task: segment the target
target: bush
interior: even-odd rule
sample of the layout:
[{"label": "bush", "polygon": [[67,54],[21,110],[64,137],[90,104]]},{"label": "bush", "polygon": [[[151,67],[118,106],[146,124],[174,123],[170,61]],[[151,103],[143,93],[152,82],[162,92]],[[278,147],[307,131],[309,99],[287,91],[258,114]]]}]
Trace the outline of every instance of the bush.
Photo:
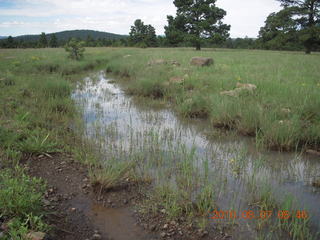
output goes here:
[{"label": "bush", "polygon": [[79,41],[73,38],[66,44],[65,49],[69,54],[69,56],[68,57],[75,60],[79,60],[83,58],[83,54],[85,50],[84,46],[84,42],[83,41]]}]

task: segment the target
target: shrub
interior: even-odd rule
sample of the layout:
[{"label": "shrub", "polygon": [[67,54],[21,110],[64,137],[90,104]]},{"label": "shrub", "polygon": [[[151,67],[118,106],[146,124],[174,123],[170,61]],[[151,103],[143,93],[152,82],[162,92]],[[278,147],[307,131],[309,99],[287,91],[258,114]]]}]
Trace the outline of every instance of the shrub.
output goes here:
[{"label": "shrub", "polygon": [[65,49],[69,54],[69,56],[68,57],[75,60],[79,60],[83,58],[83,54],[85,50],[84,46],[84,42],[83,41],[79,41],[73,38],[66,44]]}]

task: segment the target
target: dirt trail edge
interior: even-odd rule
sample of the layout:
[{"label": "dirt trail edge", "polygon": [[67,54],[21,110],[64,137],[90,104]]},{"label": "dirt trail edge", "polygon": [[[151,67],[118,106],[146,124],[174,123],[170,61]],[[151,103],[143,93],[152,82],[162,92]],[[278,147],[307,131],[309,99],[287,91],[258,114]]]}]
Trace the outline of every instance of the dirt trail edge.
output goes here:
[{"label": "dirt trail edge", "polygon": [[154,234],[150,234],[137,224],[133,215],[134,213],[131,207],[136,200],[137,194],[132,194],[130,187],[102,195],[96,194],[89,182],[87,175],[87,168],[79,163],[72,160],[72,158],[64,154],[56,154],[51,157],[43,156],[33,157],[27,160],[25,164],[30,175],[44,179],[47,183],[48,187],[45,198],[44,203],[49,211],[48,221],[53,228],[53,231],[47,239],[72,240],[100,239],[113,240],[140,239],[138,240],[151,239],[159,239]]},{"label": "dirt trail edge", "polygon": [[[96,239],[113,240],[150,240],[169,239],[173,240],[182,239],[231,239],[231,237],[223,234],[200,232],[194,228],[193,230],[177,223],[172,227],[165,223],[164,217],[146,216],[141,216],[134,208],[143,197],[140,187],[134,184],[107,192],[104,192],[94,188],[90,183],[88,177],[88,168],[78,162],[73,160],[72,157],[66,154],[56,154],[52,155],[43,155],[31,157],[24,162],[30,175],[35,177],[39,177],[46,181],[47,185],[47,191],[45,195],[44,203],[49,213],[47,221],[51,226],[52,230],[45,240],[92,240]],[[167,229],[163,229],[163,225],[168,225]]]}]

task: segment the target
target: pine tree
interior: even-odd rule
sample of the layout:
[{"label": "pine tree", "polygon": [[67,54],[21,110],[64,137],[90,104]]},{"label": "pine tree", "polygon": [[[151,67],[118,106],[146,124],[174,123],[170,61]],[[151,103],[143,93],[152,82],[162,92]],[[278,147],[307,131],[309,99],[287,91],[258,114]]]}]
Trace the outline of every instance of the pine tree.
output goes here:
[{"label": "pine tree", "polygon": [[129,40],[131,44],[131,45],[147,47],[154,47],[157,45],[157,41],[155,29],[152,25],[146,25],[140,20],[142,19],[136,19],[133,26],[131,26],[131,30],[129,34],[130,35]]},{"label": "pine tree", "polygon": [[300,30],[300,38],[304,45],[306,54],[310,54],[315,47],[315,46],[320,44],[320,0],[278,0],[281,4],[286,10],[291,11],[291,17],[295,22]]},{"label": "pine tree", "polygon": [[43,31],[40,36],[39,42],[39,46],[40,48],[44,48],[48,46],[47,37],[46,39],[46,35]]},{"label": "pine tree", "polygon": [[187,38],[193,43],[197,50],[201,50],[201,39],[209,39],[216,43],[224,41],[229,35],[230,25],[223,24],[222,20],[226,14],[226,11],[220,8],[215,5],[216,0],[174,0],[174,4],[177,8],[177,17],[180,18],[180,17],[184,19],[184,24],[185,30],[187,34]]},{"label": "pine tree", "polygon": [[50,40],[50,44],[49,42],[50,47],[54,48],[58,47],[58,42],[57,38],[55,34],[52,34]]}]

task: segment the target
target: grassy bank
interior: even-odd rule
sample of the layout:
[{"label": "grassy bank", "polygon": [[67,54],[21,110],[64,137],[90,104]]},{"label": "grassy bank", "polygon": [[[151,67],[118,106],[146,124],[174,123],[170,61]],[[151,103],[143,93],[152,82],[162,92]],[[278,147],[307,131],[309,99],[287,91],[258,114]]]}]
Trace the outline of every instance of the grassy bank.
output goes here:
[{"label": "grassy bank", "polygon": [[[139,95],[148,96],[155,98],[164,98],[173,103],[178,112],[187,117],[202,117],[209,118],[213,125],[235,130],[244,135],[256,136],[257,143],[273,149],[290,150],[306,146],[310,148],[319,149],[320,139],[320,115],[318,110],[320,106],[320,100],[318,96],[320,88],[320,82],[319,61],[320,55],[316,54],[309,56],[302,53],[265,51],[229,50],[207,50],[196,52],[190,49],[123,49],[109,52],[110,62],[107,70],[126,78],[129,84],[128,92]],[[221,92],[235,89],[238,82],[254,84],[258,87],[253,93],[245,92],[236,97],[221,95]],[[195,56],[212,57],[215,61],[214,66],[206,67],[196,67],[190,65],[190,59]],[[157,59],[176,60],[182,65],[163,64],[148,66],[148,61]]]},{"label": "grassy bank", "polygon": [[49,231],[49,227],[45,223],[46,214],[43,208],[43,198],[45,187],[45,183],[38,179],[29,177],[20,162],[26,162],[30,156],[45,155],[60,152],[69,152],[77,148],[72,127],[78,117],[71,97],[71,93],[74,86],[74,79],[78,80],[76,76],[89,70],[93,70],[106,63],[106,55],[94,52],[88,53],[85,60],[77,62],[69,60],[63,49],[47,49],[27,50],[0,50],[0,174],[0,222],[7,229],[2,237],[6,239],[25,239],[27,234],[31,231]]}]

